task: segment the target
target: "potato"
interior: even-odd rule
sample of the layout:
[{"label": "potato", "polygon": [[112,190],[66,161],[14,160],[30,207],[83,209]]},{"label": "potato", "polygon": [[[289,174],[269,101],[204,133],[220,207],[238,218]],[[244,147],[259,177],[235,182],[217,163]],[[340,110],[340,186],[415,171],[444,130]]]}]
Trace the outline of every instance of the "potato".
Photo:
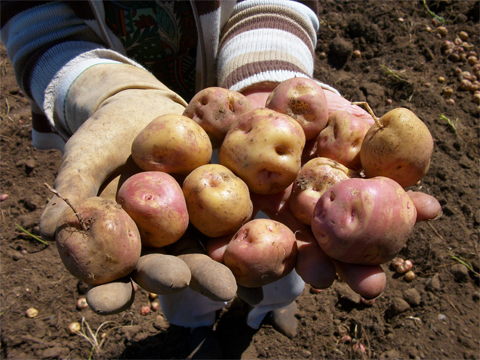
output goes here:
[{"label": "potato", "polygon": [[260,194],[271,194],[280,192],[289,186],[294,180],[300,168],[302,152],[305,144],[305,135],[300,125],[289,116],[269,109],[256,109],[239,117],[229,130],[219,151],[219,162],[231,170],[244,181],[252,192]]},{"label": "potato", "polygon": [[63,218],[59,221],[55,237],[58,250],[61,258],[68,271],[77,278],[88,284],[94,285],[105,284],[130,274],[135,267],[140,256],[141,248],[140,234],[135,223],[121,207],[121,206],[110,200],[97,197],[93,197],[85,200],[76,207],[77,216],[69,209],[65,211]]},{"label": "potato", "polygon": [[244,181],[238,177],[226,167],[216,164],[208,164],[200,167],[191,172],[185,179],[182,187],[186,202],[191,223],[196,228],[206,236],[214,238],[223,236],[234,233],[251,218],[253,207],[248,188]]},{"label": "potato", "polygon": [[346,111],[341,110],[333,113],[328,119],[327,125],[320,133],[317,137],[317,156],[329,158],[336,161],[350,169],[361,170],[360,152],[361,146],[366,133],[370,127],[370,124],[361,118],[353,116]]},{"label": "potato", "polygon": [[326,190],[333,185],[343,180],[353,177],[360,176],[354,171],[349,169],[335,161],[328,158],[321,157],[317,157],[305,164],[299,172],[296,179],[293,184],[292,191],[289,202],[292,213],[304,224],[310,225],[316,203]]},{"label": "potato", "polygon": [[238,116],[252,110],[253,108],[249,100],[241,93],[223,88],[217,87],[209,87],[200,91],[193,97],[184,111],[183,115],[192,119],[204,129],[208,135],[211,141],[213,149],[219,148],[225,136],[231,125]]},{"label": "potato", "polygon": [[323,88],[316,81],[306,78],[296,77],[284,81],[277,86],[271,93],[267,100],[266,105],[267,108],[286,114],[295,119],[301,126],[305,132],[306,140],[310,140],[317,136],[326,125],[328,118],[327,102]]},{"label": "potato", "polygon": [[360,156],[362,166],[367,177],[385,176],[394,180],[405,188],[414,185],[425,176],[428,171],[433,150],[433,139],[426,125],[410,110],[403,108],[397,108],[383,115],[367,132],[361,147]]},{"label": "potato", "polygon": [[294,233],[286,226],[279,222],[268,219],[255,219],[242,226],[227,245],[224,255],[224,263],[233,273],[239,285],[246,287],[253,288],[263,286],[275,281],[289,274],[293,269],[296,263],[297,251],[296,241]]},{"label": "potato", "polygon": [[189,223],[189,217],[185,200],[181,187],[173,177],[165,172],[152,171],[138,173],[128,178],[121,186],[117,194],[117,201],[136,223],[140,232],[143,245],[151,247],[163,247],[173,243],[179,239],[185,232]]},{"label": "potato", "polygon": [[394,181],[385,177],[377,177],[372,179],[354,178],[342,181],[329,188],[318,201],[314,211],[311,227],[315,237],[325,253],[334,259],[348,263],[368,265],[379,265],[392,259],[404,246],[416,220],[417,212],[414,204],[402,187]]},{"label": "potato", "polygon": [[172,174],[188,175],[191,171],[198,167],[209,163],[212,153],[212,145],[206,132],[196,123],[187,117],[176,114],[166,114],[155,119],[146,126],[134,139],[131,150],[134,162],[142,169],[146,171],[160,171]]}]

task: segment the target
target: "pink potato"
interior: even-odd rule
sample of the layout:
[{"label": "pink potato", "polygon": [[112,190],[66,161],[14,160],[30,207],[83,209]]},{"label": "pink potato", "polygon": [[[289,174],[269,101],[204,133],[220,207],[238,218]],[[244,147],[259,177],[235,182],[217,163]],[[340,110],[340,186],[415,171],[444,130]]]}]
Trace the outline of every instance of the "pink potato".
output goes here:
[{"label": "pink potato", "polygon": [[289,116],[272,110],[263,108],[254,110],[239,117],[229,130],[219,151],[219,162],[240,177],[248,186],[252,192],[260,194],[271,194],[281,192],[293,182],[300,168],[302,152],[305,144],[305,135],[300,125]]},{"label": "pink potato", "polygon": [[277,86],[271,93],[266,102],[266,107],[273,110],[286,114],[295,119],[302,127],[305,133],[306,140],[310,140],[317,136],[326,125],[328,118],[328,111],[326,97],[323,89],[318,83],[311,79],[307,78],[296,77],[284,81]]},{"label": "pink potato", "polygon": [[223,236],[234,233],[251,218],[253,207],[248,187],[243,181],[227,168],[218,164],[208,164],[200,167],[191,172],[184,180],[182,188],[186,201],[191,224],[205,235],[214,238]]},{"label": "pink potato", "polygon": [[176,242],[185,232],[189,223],[189,218],[185,200],[181,187],[173,177],[167,173],[156,171],[138,173],[130,177],[123,183],[118,191],[117,197],[117,201],[136,223],[140,232],[143,245],[151,247],[162,247]]},{"label": "pink potato", "polygon": [[279,222],[268,219],[255,219],[242,226],[226,246],[223,258],[225,264],[233,273],[239,285],[250,288],[259,287],[266,285],[279,279],[289,274],[295,267],[297,252],[296,239],[294,233],[286,226]]},{"label": "pink potato", "polygon": [[360,151],[363,140],[370,126],[368,122],[361,118],[352,115],[346,111],[340,110],[332,114],[328,119],[327,125],[320,133],[317,137],[317,155],[321,157],[326,157],[336,161],[350,169],[361,170]]},{"label": "pink potato", "polygon": [[314,211],[311,227],[315,237],[325,253],[334,259],[347,263],[367,265],[379,265],[392,259],[404,246],[412,230],[416,220],[417,212],[415,205],[401,186],[391,179],[384,177],[377,177],[372,179],[354,178],[345,180],[329,188],[318,201]]},{"label": "pink potato", "polygon": [[238,116],[253,109],[249,100],[241,93],[228,89],[217,87],[209,87],[200,91],[193,97],[184,111],[183,115],[192,119],[204,129],[208,135],[211,141],[213,149],[219,148],[227,132],[231,125]]},{"label": "pink potato", "polygon": [[68,271],[77,278],[86,283],[92,285],[104,284],[121,278],[131,273],[134,269],[141,253],[141,243],[140,234],[135,223],[121,207],[113,201],[97,197],[93,197],[85,200],[76,207],[77,217],[71,209],[66,210],[63,218],[59,221],[55,237],[58,250],[61,258]]},{"label": "pink potato", "polygon": [[311,224],[312,218],[316,203],[326,190],[338,182],[351,178],[360,176],[354,171],[349,169],[335,161],[328,158],[321,157],[317,157],[306,163],[299,172],[296,179],[293,184],[292,191],[289,202],[291,211],[298,220],[307,225]]},{"label": "pink potato", "polygon": [[134,139],[131,150],[133,160],[143,171],[160,171],[172,174],[186,175],[196,168],[209,163],[212,153],[212,148],[210,140],[203,128],[188,117],[176,114],[165,114],[151,121]]}]

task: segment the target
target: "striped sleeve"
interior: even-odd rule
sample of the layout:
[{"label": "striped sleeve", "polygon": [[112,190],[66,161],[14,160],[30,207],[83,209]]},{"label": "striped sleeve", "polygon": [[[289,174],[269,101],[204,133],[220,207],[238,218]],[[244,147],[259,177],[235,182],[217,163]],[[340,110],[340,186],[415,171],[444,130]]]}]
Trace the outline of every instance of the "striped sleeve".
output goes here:
[{"label": "striped sleeve", "polygon": [[[113,62],[130,62],[119,53],[105,48],[112,47],[111,41],[104,36],[96,24],[95,14],[87,1],[9,1],[1,0],[1,13],[0,36],[14,69],[17,82],[22,91],[32,100],[32,143],[38,149],[63,148],[64,140],[70,135],[63,130],[63,120],[55,117],[54,104],[66,96],[66,92],[70,84],[83,70],[98,63]],[[100,2],[98,8],[103,6]]]},{"label": "striped sleeve", "polygon": [[254,0],[245,0],[237,4],[231,17],[222,30],[219,47],[217,68],[218,82],[220,86],[239,91],[253,84],[266,81],[275,82],[280,82],[293,77],[312,77],[314,69],[315,49],[319,27],[319,23],[316,12],[310,7],[296,1]]}]

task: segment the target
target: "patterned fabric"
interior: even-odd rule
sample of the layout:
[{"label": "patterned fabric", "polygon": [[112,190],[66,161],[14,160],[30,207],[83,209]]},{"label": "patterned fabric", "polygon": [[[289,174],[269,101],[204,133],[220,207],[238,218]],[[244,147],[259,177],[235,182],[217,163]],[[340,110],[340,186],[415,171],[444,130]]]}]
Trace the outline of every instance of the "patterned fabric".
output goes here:
[{"label": "patterned fabric", "polygon": [[162,82],[187,100],[196,92],[208,86],[220,86],[239,91],[259,82],[279,82],[295,76],[312,77],[316,34],[319,28],[318,14],[318,1],[258,0],[122,1],[118,0],[16,1],[1,0],[1,40],[12,62],[19,86],[35,104],[32,137],[34,146],[41,149],[61,147],[71,134],[61,126],[66,123],[64,110],[69,88],[83,71],[98,64],[129,64],[151,72]]},{"label": "patterned fabric", "polygon": [[197,34],[192,8],[189,1],[111,1],[105,1],[105,13],[107,25],[121,41],[126,51],[127,56],[140,63],[163,83],[188,101],[195,95],[195,77]]}]

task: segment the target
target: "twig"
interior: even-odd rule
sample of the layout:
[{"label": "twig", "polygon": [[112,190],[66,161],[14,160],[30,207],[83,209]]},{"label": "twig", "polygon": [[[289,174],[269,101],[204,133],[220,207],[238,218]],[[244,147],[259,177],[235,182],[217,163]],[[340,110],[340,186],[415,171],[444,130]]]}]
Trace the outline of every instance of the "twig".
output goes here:
[{"label": "twig", "polygon": [[81,226],[84,231],[88,231],[88,228],[83,221],[83,220],[78,213],[75,208],[68,199],[60,195],[56,190],[51,187],[46,183],[43,184],[48,188],[48,190],[61,199],[71,208],[79,221],[79,222]]},{"label": "twig", "polygon": [[457,309],[451,301],[447,300],[448,302],[454,309],[459,315],[460,313],[458,309]]},{"label": "twig", "polygon": [[28,235],[33,238],[47,246],[50,244],[47,242],[32,234],[22,227],[20,225],[16,224],[15,225],[15,226]]},{"label": "twig", "polygon": [[360,106],[364,106],[374,120],[376,124],[379,128],[384,128],[384,124],[383,126],[379,121],[379,118],[375,115],[373,111],[367,102],[353,102],[350,104]]}]

